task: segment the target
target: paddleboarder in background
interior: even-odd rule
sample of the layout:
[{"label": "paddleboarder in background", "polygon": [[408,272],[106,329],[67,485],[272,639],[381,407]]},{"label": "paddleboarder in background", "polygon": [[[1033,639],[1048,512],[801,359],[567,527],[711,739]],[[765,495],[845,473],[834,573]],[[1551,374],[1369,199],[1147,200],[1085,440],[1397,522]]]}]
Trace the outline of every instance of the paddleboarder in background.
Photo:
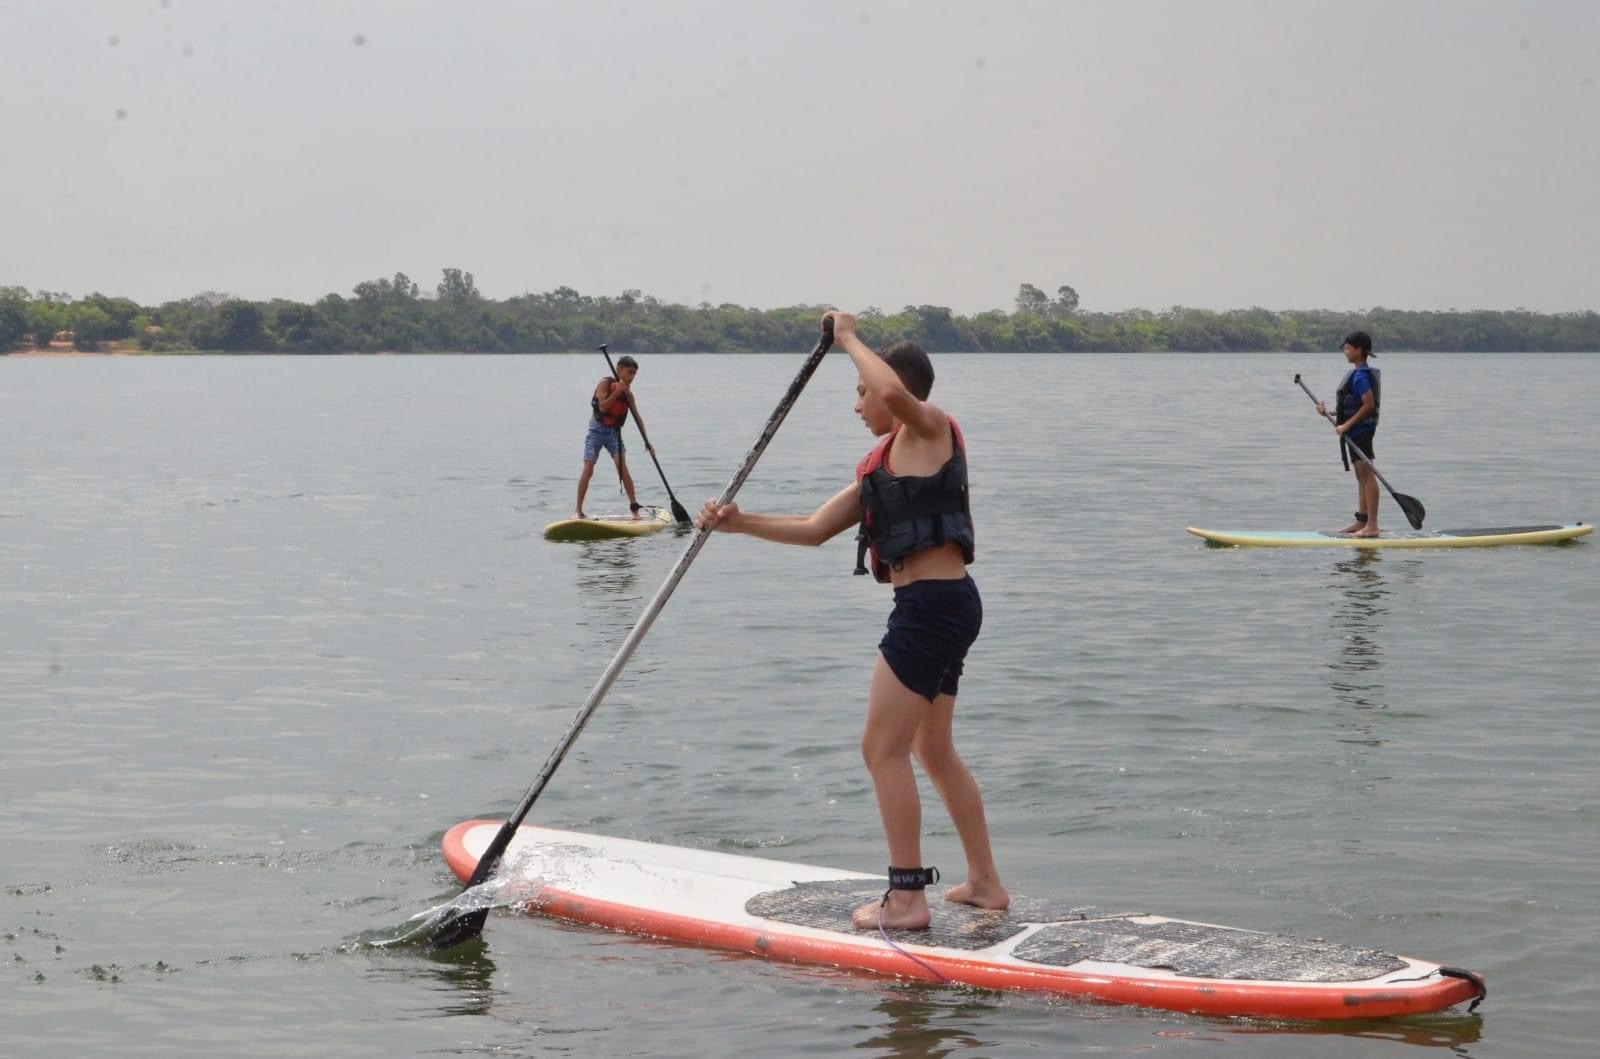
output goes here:
[{"label": "paddleboarder in background", "polygon": [[[1358,503],[1353,523],[1338,532],[1360,538],[1375,538],[1379,536],[1378,515],[1378,481],[1370,464],[1358,458],[1353,459],[1345,446],[1353,445],[1370,460],[1375,459],[1374,440],[1379,417],[1381,390],[1380,370],[1367,364],[1372,355],[1372,338],[1365,330],[1358,330],[1345,337],[1342,348],[1345,358],[1352,366],[1340,382],[1336,396],[1335,430],[1341,439],[1341,455],[1347,470],[1354,469],[1358,492]],[[1325,417],[1328,413],[1323,403],[1318,402],[1315,407],[1318,414]]]},{"label": "paddleboarder in background", "polygon": [[[632,396],[631,388],[638,371],[637,362],[629,355],[618,358],[615,375],[602,378],[597,385],[591,399],[592,414],[585,439],[582,469],[577,487],[577,501],[574,519],[584,519],[584,501],[597,458],[602,448],[610,454],[616,466],[622,487],[628,497],[631,514],[635,520],[640,518],[641,505],[637,502],[634,484],[626,464],[622,428],[631,409],[642,429],[642,422]],[[647,442],[647,451],[655,452]]]},{"label": "paddleboarder in background", "polygon": [[871,679],[862,752],[872,778],[889,847],[889,889],[881,902],[869,902],[854,911],[854,927],[926,928],[931,920],[924,889],[938,878],[936,869],[922,867],[920,802],[912,762],[913,755],[934,784],[958,831],[967,863],[967,880],[947,891],[944,899],[990,909],[1006,909],[1010,900],[995,868],[980,790],[952,743],[952,720],[964,659],[981,628],[982,604],[977,587],[964,568],[974,559],[974,528],[969,509],[965,443],[956,421],[927,400],[935,376],[928,355],[915,344],[901,341],[876,354],[858,338],[853,315],[830,311],[835,345],[846,350],[859,373],[855,411],[880,442],[857,466],[854,480],[808,516],[755,514],[708,499],[700,514],[700,524],[781,543],[816,546],[859,524],[857,574],[870,573],[894,587],[894,604]]}]

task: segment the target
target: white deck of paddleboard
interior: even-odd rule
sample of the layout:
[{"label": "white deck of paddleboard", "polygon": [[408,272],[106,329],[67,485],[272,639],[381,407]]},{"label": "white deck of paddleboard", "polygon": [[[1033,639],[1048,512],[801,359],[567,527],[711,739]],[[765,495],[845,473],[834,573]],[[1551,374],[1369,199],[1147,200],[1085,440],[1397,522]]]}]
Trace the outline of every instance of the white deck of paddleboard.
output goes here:
[{"label": "white deck of paddleboard", "polygon": [[[892,948],[878,933],[821,929],[750,915],[745,904],[756,895],[789,887],[794,883],[844,879],[881,880],[882,876],[775,860],[541,828],[523,825],[505,854],[512,898],[521,886],[530,901],[544,888],[592,900],[709,922],[806,937],[863,949],[887,950]],[[1177,984],[1198,991],[1212,983],[1298,990],[1323,989],[1335,994],[1380,985],[1395,992],[1438,973],[1439,964],[1397,955],[1406,967],[1362,982],[1285,982],[1235,979],[1217,980],[1180,976],[1165,969],[1083,960],[1063,968],[1019,959],[1010,952],[1048,924],[1031,924],[1021,932],[985,949],[961,949],[899,941],[900,947],[912,953],[1037,972],[1068,970],[1076,975],[1150,979]],[[461,841],[474,859],[480,857],[498,830],[497,824],[485,823],[469,828]],[[1164,916],[1107,915],[1101,922],[1178,923],[1218,927]]]}]

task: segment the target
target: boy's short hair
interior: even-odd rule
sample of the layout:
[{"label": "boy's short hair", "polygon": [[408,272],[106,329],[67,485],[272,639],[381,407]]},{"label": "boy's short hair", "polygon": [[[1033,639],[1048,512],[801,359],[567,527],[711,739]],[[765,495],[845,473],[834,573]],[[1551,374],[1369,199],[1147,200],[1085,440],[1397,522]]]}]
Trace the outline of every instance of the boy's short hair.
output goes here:
[{"label": "boy's short hair", "polygon": [[1371,355],[1372,347],[1372,340],[1370,334],[1362,329],[1352,332],[1344,338],[1343,343],[1354,346],[1366,355]]},{"label": "boy's short hair", "polygon": [[623,355],[616,361],[619,371],[623,368],[630,368],[638,369],[637,361],[629,355]]},{"label": "boy's short hair", "polygon": [[879,355],[896,373],[909,392],[921,400],[928,399],[934,380],[934,371],[928,354],[917,344],[909,341],[898,341],[880,351]]}]

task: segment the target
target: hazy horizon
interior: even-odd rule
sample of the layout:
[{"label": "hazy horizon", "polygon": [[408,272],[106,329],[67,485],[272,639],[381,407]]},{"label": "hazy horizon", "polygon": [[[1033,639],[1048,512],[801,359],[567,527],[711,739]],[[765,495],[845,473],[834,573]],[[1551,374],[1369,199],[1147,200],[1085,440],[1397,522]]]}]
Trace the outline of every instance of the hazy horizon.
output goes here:
[{"label": "hazy horizon", "polygon": [[469,270],[492,299],[568,286],[594,296],[634,289],[679,304],[899,306],[931,302],[965,314],[1010,306],[1019,283],[1077,288],[1085,312],[1170,308],[1592,311],[1600,265],[1600,56],[1600,5],[1564,0],[1522,5],[1426,2],[1273,4],[1252,0],[1175,3],[570,3],[453,5],[365,0],[278,4],[84,1],[45,5],[0,2],[0,71],[9,105],[0,285],[126,296],[150,305],[215,289],[246,298],[309,301],[400,270],[430,291],[445,266]]}]

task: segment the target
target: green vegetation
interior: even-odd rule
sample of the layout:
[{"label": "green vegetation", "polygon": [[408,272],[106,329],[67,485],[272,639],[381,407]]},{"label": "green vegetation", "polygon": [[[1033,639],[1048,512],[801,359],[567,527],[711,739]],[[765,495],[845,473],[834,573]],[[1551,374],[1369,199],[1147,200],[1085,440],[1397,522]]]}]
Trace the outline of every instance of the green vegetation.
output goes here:
[{"label": "green vegetation", "polygon": [[[153,352],[201,351],[315,353],[426,351],[536,353],[587,350],[604,341],[619,353],[786,351],[809,346],[825,305],[801,305],[763,311],[730,304],[674,305],[629,289],[616,296],[587,297],[569,287],[497,301],[482,297],[471,273],[446,268],[434,291],[425,293],[404,274],[357,284],[350,298],[330,293],[311,305],[279,299],[259,303],[212,292],[151,307],[97,293],[78,299],[52,292],[0,287],[0,352],[29,339],[42,346],[60,332],[70,332],[77,348],[93,350],[111,341]],[[860,312],[862,334],[870,343],[909,338],[934,351],[1012,352],[1329,350],[1358,325],[1374,332],[1380,350],[1485,351],[1600,351],[1600,313],[1540,314],[1524,311],[1414,312],[1376,308],[1364,312],[1237,310],[1221,312],[1181,308],[1082,313],[1076,290],[1062,285],[1053,297],[1031,284],[1021,284],[1012,311],[993,310],[964,317],[935,305],[908,306],[891,314],[872,307]]]}]

